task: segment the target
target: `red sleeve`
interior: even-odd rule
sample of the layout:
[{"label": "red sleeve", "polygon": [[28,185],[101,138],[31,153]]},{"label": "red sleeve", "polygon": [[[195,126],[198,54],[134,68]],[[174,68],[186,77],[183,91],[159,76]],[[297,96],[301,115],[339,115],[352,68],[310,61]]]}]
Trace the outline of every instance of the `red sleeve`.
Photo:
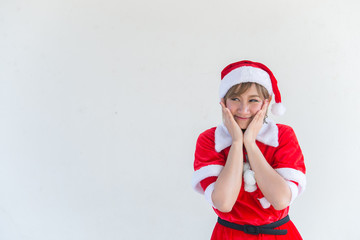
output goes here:
[{"label": "red sleeve", "polygon": [[273,169],[280,168],[292,168],[300,171],[305,174],[304,158],[296,136],[292,128],[288,126],[283,125],[279,125],[279,146],[276,148],[274,156],[275,161],[273,163]]},{"label": "red sleeve", "polygon": [[194,189],[200,193],[204,193],[208,186],[215,182],[225,163],[225,156],[223,152],[216,152],[215,147],[215,128],[210,128],[212,129],[207,130],[200,135],[197,140],[195,153],[194,168],[194,172],[192,181],[192,185]]},{"label": "red sleeve", "polygon": [[304,158],[296,136],[292,128],[288,126],[279,124],[279,145],[276,149],[274,155],[274,161],[272,167],[288,182],[293,194],[292,202],[296,196],[304,191],[306,184],[306,179],[305,174],[306,170],[304,162]]}]

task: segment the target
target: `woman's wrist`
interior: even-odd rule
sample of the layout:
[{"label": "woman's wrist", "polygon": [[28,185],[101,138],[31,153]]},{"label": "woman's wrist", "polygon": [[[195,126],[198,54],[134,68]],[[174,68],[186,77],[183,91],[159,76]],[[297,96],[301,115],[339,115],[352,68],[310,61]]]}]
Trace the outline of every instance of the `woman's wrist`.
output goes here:
[{"label": "woman's wrist", "polygon": [[232,143],[232,145],[241,146],[241,148],[243,144],[243,140],[233,140]]},{"label": "woman's wrist", "polygon": [[247,150],[250,151],[257,148],[257,146],[256,141],[244,141],[244,145]]}]

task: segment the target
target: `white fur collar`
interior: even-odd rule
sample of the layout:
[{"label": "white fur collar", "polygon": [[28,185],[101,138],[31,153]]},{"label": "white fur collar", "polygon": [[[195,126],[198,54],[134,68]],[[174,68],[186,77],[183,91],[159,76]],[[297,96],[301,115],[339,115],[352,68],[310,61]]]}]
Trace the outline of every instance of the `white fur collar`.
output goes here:
[{"label": "white fur collar", "polygon": [[[277,147],[279,145],[278,140],[278,128],[274,121],[270,120],[272,119],[266,119],[267,123],[264,123],[256,138],[256,140],[265,144],[273,147]],[[215,132],[215,149],[218,153],[219,152],[228,147],[232,144],[232,138],[228,131],[226,127],[222,122],[216,129]]]}]

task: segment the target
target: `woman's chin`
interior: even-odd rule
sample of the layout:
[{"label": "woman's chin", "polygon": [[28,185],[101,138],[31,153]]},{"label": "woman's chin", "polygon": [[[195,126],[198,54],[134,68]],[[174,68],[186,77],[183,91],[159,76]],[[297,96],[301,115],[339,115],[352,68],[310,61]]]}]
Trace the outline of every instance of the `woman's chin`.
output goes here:
[{"label": "woman's chin", "polygon": [[239,126],[242,130],[246,130],[248,126],[248,124],[238,124]]},{"label": "woman's chin", "polygon": [[245,130],[246,130],[248,126],[250,123],[250,121],[240,121],[242,120],[238,121],[240,120],[236,121],[238,125],[240,128],[240,129]]}]

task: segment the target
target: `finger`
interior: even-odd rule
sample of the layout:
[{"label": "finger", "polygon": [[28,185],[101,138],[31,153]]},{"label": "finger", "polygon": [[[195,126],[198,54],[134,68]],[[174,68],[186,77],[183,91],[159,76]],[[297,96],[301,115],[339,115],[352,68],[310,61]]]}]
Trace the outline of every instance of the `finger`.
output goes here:
[{"label": "finger", "polygon": [[228,110],[221,102],[222,106],[221,104],[222,110],[222,114],[224,117],[228,116],[229,112],[229,108]]},{"label": "finger", "polygon": [[233,119],[234,121],[234,118],[231,113],[229,109],[227,108],[224,109],[225,113],[225,117],[229,120],[231,121]]},{"label": "finger", "polygon": [[220,105],[224,108],[226,108],[225,102],[224,98],[221,98]]},{"label": "finger", "polygon": [[230,111],[230,109],[228,109],[225,105],[225,103],[224,98],[221,98],[221,100],[220,104],[222,108],[224,114],[229,115],[229,116],[232,115]]},{"label": "finger", "polygon": [[261,118],[262,120],[262,115],[263,115],[261,110],[259,111],[258,112],[254,117],[252,121],[252,122],[256,123],[260,122]]},{"label": "finger", "polygon": [[222,116],[223,122],[225,121],[229,121],[230,117],[231,114],[229,109],[224,106],[223,103],[220,103],[222,108]]},{"label": "finger", "polygon": [[255,116],[259,115],[257,114],[261,115],[261,117],[265,116],[267,108],[269,104],[269,101],[266,99],[264,102],[264,103],[261,108],[256,114]]},{"label": "finger", "polygon": [[269,105],[269,100],[267,99],[266,98],[262,107],[262,110],[266,111],[266,110]]},{"label": "finger", "polygon": [[258,118],[265,114],[265,111],[263,109],[259,109],[261,110],[258,110],[253,118],[253,120]]},{"label": "finger", "polygon": [[252,122],[258,122],[258,123],[262,122],[266,112],[266,111],[262,109],[258,111],[253,118]]},{"label": "finger", "polygon": [[221,102],[220,101],[221,108],[224,109],[227,107]]}]

